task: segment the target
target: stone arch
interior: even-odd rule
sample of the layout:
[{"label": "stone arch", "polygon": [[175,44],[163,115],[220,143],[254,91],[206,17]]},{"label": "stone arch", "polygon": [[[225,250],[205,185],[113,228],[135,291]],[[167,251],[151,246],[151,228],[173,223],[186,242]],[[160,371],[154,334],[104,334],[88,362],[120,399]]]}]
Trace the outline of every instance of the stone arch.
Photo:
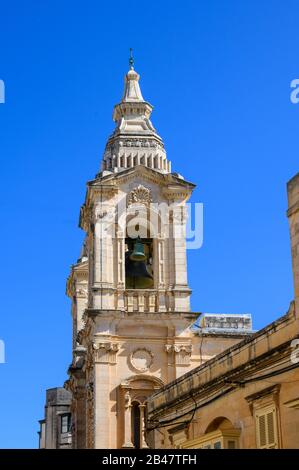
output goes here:
[{"label": "stone arch", "polygon": [[140,374],[136,375],[133,375],[129,377],[124,381],[122,382],[121,386],[133,386],[137,384],[137,382],[141,381],[148,382],[148,385],[152,384],[152,389],[155,390],[160,388],[164,386],[165,385],[163,381],[159,378],[158,377],[144,374]]},{"label": "stone arch", "polygon": [[233,423],[232,423],[227,417],[221,416],[212,420],[205,430],[205,434],[216,431],[217,430],[222,430],[233,429],[234,427]]},{"label": "stone arch", "polygon": [[[156,238],[160,236],[165,215],[161,213],[161,206],[164,210],[165,213],[168,206],[165,202],[163,207],[161,203],[151,203],[150,205],[146,205],[142,203],[133,203],[123,212],[119,216],[118,223],[125,234],[127,226],[133,223],[142,227],[144,231],[149,232],[145,234],[141,232],[141,238],[147,238],[148,236],[151,238]],[[136,211],[138,211],[138,215],[136,215]],[[139,235],[136,232],[135,236]]]},{"label": "stone arch", "polygon": [[144,199],[139,201],[128,201],[128,197],[134,190],[138,191],[139,187],[144,188],[142,183],[137,187],[132,189],[130,193],[124,198],[122,208],[118,215],[118,226],[125,234],[126,227],[130,219],[134,218],[135,212],[137,209],[144,213],[145,217],[143,222],[141,221],[142,225],[147,224],[149,228],[151,239],[163,235],[165,230],[164,225],[168,226],[171,216],[171,208],[166,200],[155,201],[151,199],[151,188],[144,186],[145,191],[148,190],[149,192],[148,200]]},{"label": "stone arch", "polygon": [[[145,425],[144,416],[146,399],[156,391],[163,387],[164,383],[158,377],[142,374],[130,376],[120,384],[120,408],[123,408],[124,432],[122,437],[123,443],[122,448],[132,447],[137,448],[144,448],[148,447],[145,438]],[[136,426],[138,426],[138,439],[137,437]]]},{"label": "stone arch", "polygon": [[158,377],[144,374],[140,374],[136,375],[132,375],[125,380],[131,383],[135,381],[140,379],[155,383],[156,384],[160,384],[158,385],[163,386],[165,385],[163,381],[159,378]]},{"label": "stone arch", "polygon": [[211,421],[207,427],[204,434],[197,440],[196,444],[198,448],[215,449],[235,449],[239,448],[239,440],[241,432],[241,429],[235,427],[231,420],[224,416],[218,416]]}]

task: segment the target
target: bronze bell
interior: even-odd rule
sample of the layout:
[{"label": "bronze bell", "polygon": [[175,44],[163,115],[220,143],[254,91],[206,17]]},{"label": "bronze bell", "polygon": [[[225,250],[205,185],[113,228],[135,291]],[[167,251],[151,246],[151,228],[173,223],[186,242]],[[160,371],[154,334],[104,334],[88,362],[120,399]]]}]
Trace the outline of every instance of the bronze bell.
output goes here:
[{"label": "bronze bell", "polygon": [[144,245],[141,241],[139,236],[134,244],[134,248],[133,251],[130,255],[130,259],[133,261],[138,261],[138,262],[147,260],[146,259],[146,257],[144,249]]},{"label": "bronze bell", "polygon": [[127,252],[126,255],[125,272],[126,270],[126,288],[137,289],[148,289],[153,288],[153,277],[149,272],[145,262],[143,261],[134,261],[131,257],[134,252]]}]

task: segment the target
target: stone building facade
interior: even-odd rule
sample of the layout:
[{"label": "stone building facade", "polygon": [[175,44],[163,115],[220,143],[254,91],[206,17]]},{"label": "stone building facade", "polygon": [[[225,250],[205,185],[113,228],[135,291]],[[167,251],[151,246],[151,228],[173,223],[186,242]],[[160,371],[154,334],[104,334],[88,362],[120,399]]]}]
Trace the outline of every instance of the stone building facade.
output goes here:
[{"label": "stone building facade", "polygon": [[165,386],[147,400],[147,435],[156,447],[169,448],[295,448],[299,449],[299,266],[299,173],[288,184],[288,214],[290,226],[292,258],[295,296],[286,314],[266,327],[203,364]]},{"label": "stone building facade", "polygon": [[71,393],[62,387],[57,388],[48,389],[46,393],[45,418],[39,421],[40,425],[39,436],[39,448],[42,449],[63,449],[72,448],[71,419],[71,410],[70,412],[72,398]]},{"label": "stone building facade", "polygon": [[186,204],[196,186],[177,173],[173,173],[162,141],[150,119],[153,106],[143,99],[139,84],[139,76],[132,66],[125,77],[124,93],[121,102],[114,107],[115,129],[106,145],[100,171],[93,180],[88,182],[85,201],[80,212],[80,226],[86,235],[79,260],[72,267],[67,283],[67,292],[72,304],[73,338],[73,357],[65,387],[72,393],[72,444],[74,448],[141,448],[155,445],[145,437],[145,406],[148,397],[165,385],[250,335],[252,331],[251,315],[205,315],[197,322],[199,314],[190,310],[191,291],[187,279],[186,246]]}]

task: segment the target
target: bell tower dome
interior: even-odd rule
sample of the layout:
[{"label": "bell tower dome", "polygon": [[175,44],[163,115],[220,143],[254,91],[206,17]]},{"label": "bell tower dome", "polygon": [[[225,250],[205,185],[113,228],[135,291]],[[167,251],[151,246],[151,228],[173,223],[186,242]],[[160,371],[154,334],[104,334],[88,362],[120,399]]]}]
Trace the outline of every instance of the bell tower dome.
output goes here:
[{"label": "bell tower dome", "polygon": [[113,119],[116,124],[115,130],[108,140],[103,157],[101,169],[102,171],[106,170],[116,172],[139,165],[154,169],[166,174],[171,171],[171,164],[167,160],[163,142],[151,122],[150,118],[153,108],[151,104],[144,100],[140,88],[139,81],[140,77],[133,67],[132,61],[131,66],[125,77],[125,83],[123,96],[121,102],[114,106]]}]

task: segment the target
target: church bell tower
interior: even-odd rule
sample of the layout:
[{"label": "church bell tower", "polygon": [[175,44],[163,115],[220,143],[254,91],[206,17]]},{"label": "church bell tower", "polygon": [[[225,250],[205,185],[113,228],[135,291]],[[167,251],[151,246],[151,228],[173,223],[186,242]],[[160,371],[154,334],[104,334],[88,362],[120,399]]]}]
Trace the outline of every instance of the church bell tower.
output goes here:
[{"label": "church bell tower", "polygon": [[93,180],[87,183],[86,197],[80,213],[80,225],[86,235],[79,260],[72,267],[67,284],[67,292],[72,302],[73,334],[73,360],[69,370],[68,389],[72,391],[73,448],[144,448],[152,445],[145,432],[144,413],[146,398],[160,388],[192,368],[193,333],[190,329],[198,315],[190,312],[190,290],[187,280],[186,251],[186,204],[195,186],[178,174],[171,172],[171,164],[167,158],[163,142],[150,120],[153,106],[143,98],[139,84],[139,76],[130,59],[130,69],[126,75],[122,100],[114,108],[113,117],[115,128],[106,145],[99,172]]}]

